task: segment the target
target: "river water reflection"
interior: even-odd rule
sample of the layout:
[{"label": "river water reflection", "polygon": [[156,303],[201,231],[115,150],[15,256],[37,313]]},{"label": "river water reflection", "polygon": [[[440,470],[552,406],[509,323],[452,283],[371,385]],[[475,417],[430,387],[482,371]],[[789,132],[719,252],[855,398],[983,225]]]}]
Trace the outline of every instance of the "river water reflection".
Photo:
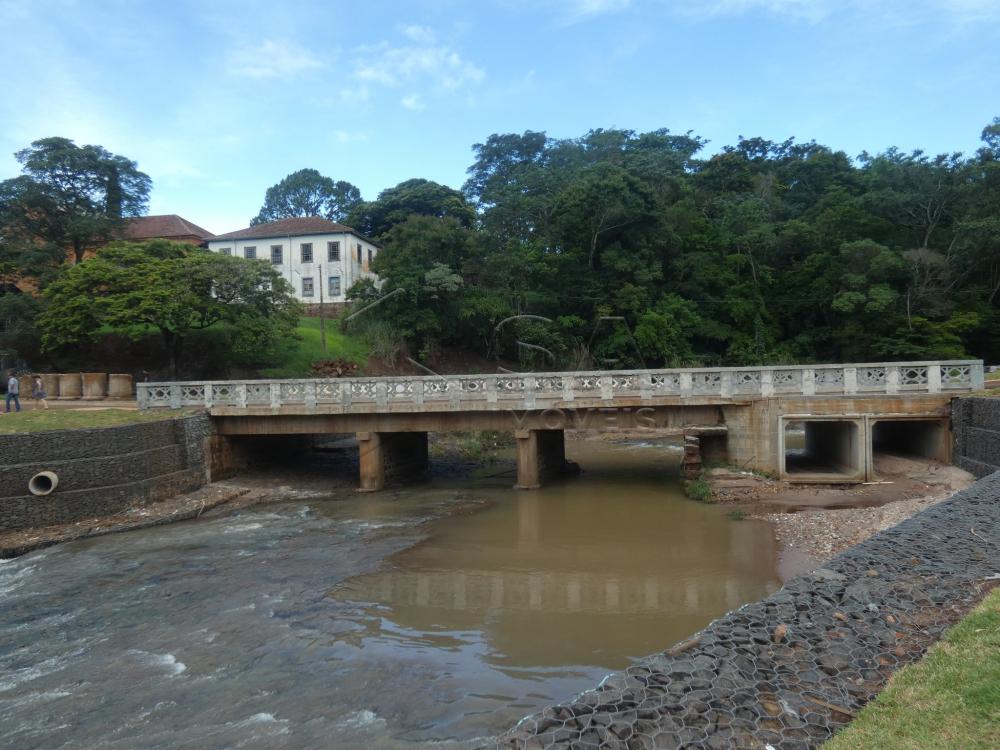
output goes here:
[{"label": "river water reflection", "polygon": [[349,500],[286,503],[229,516],[63,545],[0,565],[0,626],[9,637],[0,648],[0,747],[464,747],[511,724],[526,713],[595,685],[605,673],[683,638],[723,613],[777,589],[774,536],[764,522],[728,519],[724,509],[683,499],[676,481],[677,453],[663,444],[625,445],[570,441],[567,452],[585,468],[583,476],[533,492],[514,492],[509,475],[470,481],[440,479],[414,489]]}]

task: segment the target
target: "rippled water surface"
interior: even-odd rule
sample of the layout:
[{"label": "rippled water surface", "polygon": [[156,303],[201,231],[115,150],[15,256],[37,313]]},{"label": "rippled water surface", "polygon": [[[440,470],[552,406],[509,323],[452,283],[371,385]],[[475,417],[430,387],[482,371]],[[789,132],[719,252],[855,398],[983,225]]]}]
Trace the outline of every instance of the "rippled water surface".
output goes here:
[{"label": "rippled water surface", "polygon": [[36,552],[0,566],[0,746],[24,748],[189,748],[464,747],[505,728],[526,713],[592,686],[608,672],[681,639],[725,612],[776,589],[775,544],[767,524],[729,519],[724,509],[683,499],[675,479],[677,454],[661,444],[617,445],[570,441],[568,453],[584,467],[584,475],[534,492],[514,492],[509,475],[477,480],[442,479],[407,490],[339,500],[314,499],[266,506],[229,516],[92,539]]}]

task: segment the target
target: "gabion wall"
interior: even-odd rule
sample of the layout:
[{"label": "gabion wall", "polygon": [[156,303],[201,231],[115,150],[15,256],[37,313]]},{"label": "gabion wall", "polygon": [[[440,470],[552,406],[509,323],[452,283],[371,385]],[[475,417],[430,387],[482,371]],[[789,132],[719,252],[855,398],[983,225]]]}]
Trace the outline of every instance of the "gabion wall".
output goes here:
[{"label": "gabion wall", "polygon": [[1000,469],[1000,398],[971,397],[954,399],[952,405],[953,449],[953,463],[978,477],[983,477]]},{"label": "gabion wall", "polygon": [[1000,475],[998,471],[970,488],[837,556],[824,567],[796,578],[768,598],[730,613],[688,640],[606,678],[599,687],[525,719],[487,747],[512,748],[679,748],[787,750],[817,747],[844,725],[879,692],[893,671],[922,657],[928,647],[985,595],[987,577],[1000,572]]},{"label": "gabion wall", "polygon": [[[207,482],[205,440],[212,428],[210,418],[204,413],[176,419],[103,428],[52,431],[22,434],[0,435],[0,531],[12,531],[80,521],[84,519],[123,512],[129,508],[154,502],[197,489]],[[60,477],[56,492],[38,498],[28,493],[27,485],[32,476],[42,471],[52,471]]]}]

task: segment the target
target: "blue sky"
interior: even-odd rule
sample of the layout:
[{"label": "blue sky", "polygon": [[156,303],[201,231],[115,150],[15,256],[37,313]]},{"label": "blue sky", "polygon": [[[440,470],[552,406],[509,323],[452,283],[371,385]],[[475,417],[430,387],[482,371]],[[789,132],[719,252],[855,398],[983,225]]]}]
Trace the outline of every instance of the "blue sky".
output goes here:
[{"label": "blue sky", "polygon": [[405,179],[424,176],[459,188],[473,159],[471,147],[496,132],[545,131],[556,137],[577,137],[593,127],[692,131],[710,140],[709,153],[744,136],[813,139],[853,155],[894,145],[934,152],[976,150],[981,129],[1000,113],[1000,0],[517,0],[301,1],[0,0],[0,32],[6,63],[0,99],[0,179],[19,173],[12,153],[40,137],[57,135],[97,144],[133,159],[154,179],[150,213],[178,213],[216,233],[242,228],[259,209],[266,188],[303,166],[358,185],[366,199]]}]

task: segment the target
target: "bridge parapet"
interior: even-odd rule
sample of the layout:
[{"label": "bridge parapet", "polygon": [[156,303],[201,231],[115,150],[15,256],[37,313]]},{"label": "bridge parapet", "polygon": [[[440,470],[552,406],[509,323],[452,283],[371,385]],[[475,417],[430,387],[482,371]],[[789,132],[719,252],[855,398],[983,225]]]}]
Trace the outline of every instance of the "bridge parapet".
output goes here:
[{"label": "bridge parapet", "polygon": [[709,402],[780,396],[853,396],[965,392],[983,389],[983,362],[979,360],[936,361],[826,365],[495,374],[364,378],[261,380],[141,383],[136,386],[140,409],[200,406],[227,412],[273,410],[291,407],[328,412],[487,411],[572,407],[574,403],[607,405],[702,400]]}]

